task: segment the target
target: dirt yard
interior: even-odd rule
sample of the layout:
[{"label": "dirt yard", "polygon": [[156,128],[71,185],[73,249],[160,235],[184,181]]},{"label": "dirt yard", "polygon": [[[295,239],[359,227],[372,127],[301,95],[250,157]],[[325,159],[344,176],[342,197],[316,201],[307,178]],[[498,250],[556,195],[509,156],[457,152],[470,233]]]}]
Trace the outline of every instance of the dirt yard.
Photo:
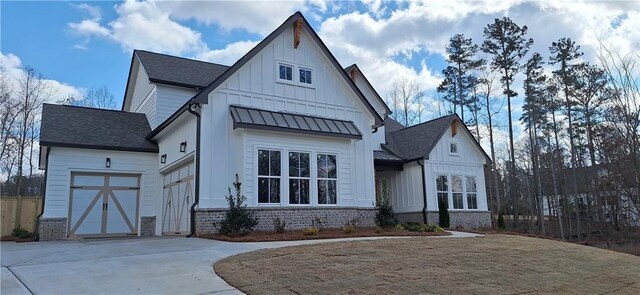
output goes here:
[{"label": "dirt yard", "polygon": [[257,251],[227,258],[215,264],[215,271],[230,284],[249,294],[415,294],[420,293],[443,294],[513,294],[517,293],[576,294],[640,294],[640,257],[574,244],[542,239],[503,235],[490,235],[480,238],[417,238],[329,243]]}]

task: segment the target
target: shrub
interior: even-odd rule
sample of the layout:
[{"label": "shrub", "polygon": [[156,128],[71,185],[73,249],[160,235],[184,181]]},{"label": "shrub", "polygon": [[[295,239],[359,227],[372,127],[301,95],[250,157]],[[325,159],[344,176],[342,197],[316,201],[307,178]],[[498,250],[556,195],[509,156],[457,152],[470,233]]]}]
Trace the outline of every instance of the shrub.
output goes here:
[{"label": "shrub", "polygon": [[274,231],[277,233],[281,233],[285,232],[286,225],[286,221],[281,219],[278,217],[277,217],[273,219]]},{"label": "shrub", "polygon": [[416,232],[444,232],[444,230],[442,227],[435,225],[420,224],[418,223],[411,222],[406,224],[402,226],[409,231]]},{"label": "shrub", "polygon": [[346,225],[342,227],[342,231],[346,234],[350,234],[354,232],[355,231],[355,227],[351,225]]},{"label": "shrub", "polygon": [[235,181],[233,184],[236,192],[235,197],[231,192],[231,188],[228,189],[229,194],[226,198],[229,205],[229,210],[226,212],[225,219],[219,223],[219,232],[228,235],[232,235],[245,234],[253,230],[254,227],[258,224],[258,220],[253,216],[253,212],[247,209],[247,207],[244,203],[246,199],[241,193],[241,184],[237,173],[235,176]]},{"label": "shrub", "polygon": [[13,228],[12,235],[14,237],[23,238],[27,238],[31,237],[31,233],[27,230],[23,228],[19,227],[14,229]]},{"label": "shrub", "polygon": [[504,218],[502,214],[500,213],[498,216],[497,225],[498,229],[503,230],[507,229],[506,228],[506,226]]},{"label": "shrub", "polygon": [[397,224],[395,227],[395,229],[400,230],[405,230],[405,227],[401,224]]},{"label": "shrub", "polygon": [[382,228],[392,228],[398,224],[398,220],[394,212],[390,202],[390,198],[387,191],[386,187],[383,183],[382,194],[377,200],[375,206],[377,210],[375,220],[376,225]]},{"label": "shrub", "polygon": [[314,227],[311,227],[303,229],[303,235],[307,236],[316,235],[319,233],[320,229],[318,227],[312,226]]},{"label": "shrub", "polygon": [[450,226],[450,217],[448,209],[448,206],[444,199],[439,198],[438,202],[439,212],[439,226],[443,228],[449,228]]},{"label": "shrub", "polygon": [[374,232],[378,234],[380,234],[384,232],[384,229],[380,227],[376,227],[375,231]]}]

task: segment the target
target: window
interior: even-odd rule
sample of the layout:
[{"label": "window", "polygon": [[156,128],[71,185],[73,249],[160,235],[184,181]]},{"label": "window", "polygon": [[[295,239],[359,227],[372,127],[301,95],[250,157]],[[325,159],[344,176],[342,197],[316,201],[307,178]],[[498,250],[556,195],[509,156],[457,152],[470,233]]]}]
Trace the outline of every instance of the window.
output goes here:
[{"label": "window", "polygon": [[440,206],[440,204],[444,204],[447,209],[448,207],[448,177],[445,175],[439,175],[436,180],[437,194],[438,202],[438,206]]},{"label": "window", "polygon": [[451,142],[450,145],[450,154],[457,155],[458,153],[458,147],[457,143],[453,142]]},{"label": "window", "polygon": [[299,71],[299,79],[300,83],[312,85],[312,70],[303,68],[300,68]]},{"label": "window", "polygon": [[279,79],[287,81],[293,81],[293,66],[285,64],[279,64]]},{"label": "window", "polygon": [[463,186],[462,177],[460,176],[452,176],[452,181],[451,179],[452,185],[452,193],[453,205],[453,209],[464,209],[463,198]]},{"label": "window", "polygon": [[309,153],[293,152],[289,152],[289,204],[309,204],[310,163],[309,158],[310,158]]},{"label": "window", "polygon": [[466,181],[467,203],[467,209],[477,209],[477,190],[476,181],[475,177],[466,177]]},{"label": "window", "polygon": [[318,204],[337,204],[337,170],[336,155],[321,154],[317,154],[317,171],[318,193]]},{"label": "window", "polygon": [[264,150],[260,149],[258,152],[258,202],[266,204],[275,203],[280,203],[280,187],[281,165],[281,152],[273,150]]}]

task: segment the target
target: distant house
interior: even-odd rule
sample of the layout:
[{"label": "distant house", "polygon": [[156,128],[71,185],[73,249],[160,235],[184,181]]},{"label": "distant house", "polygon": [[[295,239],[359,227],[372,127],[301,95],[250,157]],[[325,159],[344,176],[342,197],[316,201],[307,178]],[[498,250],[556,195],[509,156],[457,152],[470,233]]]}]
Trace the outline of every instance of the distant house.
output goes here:
[{"label": "distant house", "polygon": [[469,226],[486,225],[489,220],[482,167],[488,162],[482,150],[456,116],[449,116],[405,129],[389,119],[390,110],[355,64],[344,70],[300,13],[295,13],[233,65],[228,66],[137,50],[133,53],[122,110],[117,111],[44,104],[40,139],[41,151],[40,167],[46,171],[46,193],[39,231],[42,241],[79,236],[202,234],[216,232],[214,223],[222,219],[227,206],[225,197],[238,173],[247,203],[259,219],[258,230],[273,230],[273,218],[285,219],[289,229],[308,227],[319,222],[328,227],[338,227],[356,220],[360,226],[374,226],[376,181],[388,183],[394,208],[404,219],[420,221],[424,211],[429,223],[435,223],[436,195],[448,199],[453,223]]}]

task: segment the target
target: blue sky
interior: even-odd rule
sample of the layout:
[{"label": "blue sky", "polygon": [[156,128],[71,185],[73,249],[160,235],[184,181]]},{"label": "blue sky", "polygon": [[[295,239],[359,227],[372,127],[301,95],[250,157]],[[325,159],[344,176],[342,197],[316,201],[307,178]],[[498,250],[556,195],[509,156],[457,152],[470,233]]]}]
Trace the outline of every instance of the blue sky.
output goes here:
[{"label": "blue sky", "polygon": [[[381,95],[387,97],[397,82],[403,80],[413,81],[428,95],[426,120],[439,114],[434,111],[440,104],[435,89],[441,80],[440,71],[445,67],[444,49],[451,35],[462,33],[480,43],[483,38],[481,29],[497,17],[510,16],[517,24],[529,26],[529,36],[536,40],[532,50],[547,56],[550,43],[561,37],[571,37],[583,46],[585,60],[595,62],[596,43],[600,39],[624,52],[640,51],[640,9],[637,0],[603,1],[540,1],[506,0],[417,1],[385,2],[374,0],[355,2],[315,0],[298,0],[275,2],[253,1],[172,1],[158,1],[118,2],[84,1],[74,2],[52,1],[48,2],[0,1],[1,36],[0,50],[3,65],[11,75],[18,75],[24,65],[35,68],[60,89],[57,96],[73,95],[78,96],[92,88],[105,86],[113,93],[117,103],[121,103],[133,49],[143,49],[226,64],[234,62],[295,11],[301,11],[344,67],[356,62]],[[515,120],[522,104],[521,96],[514,100]],[[522,77],[516,80],[516,91],[523,93],[520,89]]]}]

